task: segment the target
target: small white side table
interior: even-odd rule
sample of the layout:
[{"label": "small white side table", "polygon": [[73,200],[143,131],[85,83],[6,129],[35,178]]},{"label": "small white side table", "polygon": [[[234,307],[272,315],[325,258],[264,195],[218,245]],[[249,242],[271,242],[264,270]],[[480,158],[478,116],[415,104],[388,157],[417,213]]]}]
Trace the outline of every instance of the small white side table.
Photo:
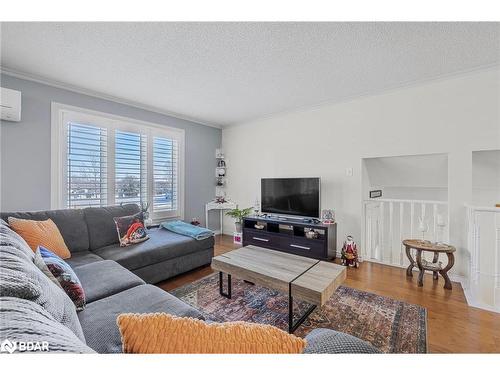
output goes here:
[{"label": "small white side table", "polygon": [[223,203],[217,203],[216,201],[212,201],[207,203],[205,207],[205,212],[206,226],[208,229],[208,214],[210,210],[219,210],[220,216],[220,220],[221,236],[223,233],[223,212],[224,210],[228,210],[236,208],[236,203],[228,201]]}]

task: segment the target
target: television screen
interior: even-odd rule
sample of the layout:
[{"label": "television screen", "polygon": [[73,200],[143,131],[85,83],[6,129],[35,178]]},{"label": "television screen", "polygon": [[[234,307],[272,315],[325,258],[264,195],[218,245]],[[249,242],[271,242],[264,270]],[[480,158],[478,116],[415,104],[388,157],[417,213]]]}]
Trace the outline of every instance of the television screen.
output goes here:
[{"label": "television screen", "polygon": [[320,217],[320,178],[265,178],[261,180],[261,212],[282,215],[287,215],[316,218]]}]

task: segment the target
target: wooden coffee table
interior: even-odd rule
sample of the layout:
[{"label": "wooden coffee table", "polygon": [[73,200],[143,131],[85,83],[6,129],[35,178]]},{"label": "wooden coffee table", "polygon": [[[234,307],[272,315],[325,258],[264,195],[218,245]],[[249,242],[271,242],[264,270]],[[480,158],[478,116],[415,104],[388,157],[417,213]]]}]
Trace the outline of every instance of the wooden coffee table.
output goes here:
[{"label": "wooden coffee table", "polygon": [[[294,332],[317,306],[323,306],[346,277],[346,268],[336,264],[254,246],[247,246],[212,258],[212,268],[219,272],[219,290],[221,295],[227,298],[231,298],[231,275],[246,281],[283,292],[288,293],[289,321],[289,333]],[[313,305],[294,323],[293,306],[293,298],[308,302]],[[227,273],[227,292],[224,292],[223,281],[223,273]]]}]

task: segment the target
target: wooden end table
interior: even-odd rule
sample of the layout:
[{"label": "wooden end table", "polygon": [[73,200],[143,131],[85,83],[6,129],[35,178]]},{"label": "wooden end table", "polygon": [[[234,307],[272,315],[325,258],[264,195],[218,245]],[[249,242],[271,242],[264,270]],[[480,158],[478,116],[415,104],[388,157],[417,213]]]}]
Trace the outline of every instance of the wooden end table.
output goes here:
[{"label": "wooden end table", "polygon": [[[413,275],[412,271],[414,267],[418,267],[419,271],[418,282],[418,286],[422,288],[424,274],[426,270],[432,271],[434,280],[438,280],[438,272],[442,276],[445,282],[444,288],[450,290],[452,289],[452,285],[447,273],[454,266],[454,252],[457,250],[453,246],[445,244],[439,244],[428,241],[412,239],[403,240],[403,244],[406,249],[406,254],[410,262],[406,272],[407,276],[412,277]],[[434,254],[432,263],[422,260],[422,252],[424,251],[433,252]],[[441,262],[438,262],[439,253],[446,253],[448,260],[446,267],[442,267]],[[411,249],[416,249],[416,261],[412,258]]]}]

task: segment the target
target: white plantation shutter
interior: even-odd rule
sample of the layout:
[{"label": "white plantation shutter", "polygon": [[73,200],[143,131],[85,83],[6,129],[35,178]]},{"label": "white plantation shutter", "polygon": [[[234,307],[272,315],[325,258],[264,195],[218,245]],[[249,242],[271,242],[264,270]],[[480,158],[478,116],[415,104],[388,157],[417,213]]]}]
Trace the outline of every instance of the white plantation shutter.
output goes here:
[{"label": "white plantation shutter", "polygon": [[143,134],[116,130],[115,133],[115,161],[114,165],[115,187],[115,204],[128,203],[134,203],[139,204],[147,202],[147,136]]},{"label": "white plantation shutter", "polygon": [[179,145],[177,140],[168,138],[155,136],[153,139],[153,193],[154,197],[153,202],[153,212],[170,211],[176,211],[178,208],[178,167]]},{"label": "white plantation shutter", "polygon": [[67,182],[66,186],[67,208],[77,208],[95,206],[103,206],[107,204],[107,129],[98,127],[74,123],[68,123],[67,136]]},{"label": "white plantation shutter", "polygon": [[168,218],[183,218],[183,179],[184,131],[182,130],[101,113],[53,103],[52,143],[54,147],[52,151],[52,179],[53,187],[52,204],[53,208],[73,208],[96,207],[124,203],[148,204],[152,219],[158,221]]}]

